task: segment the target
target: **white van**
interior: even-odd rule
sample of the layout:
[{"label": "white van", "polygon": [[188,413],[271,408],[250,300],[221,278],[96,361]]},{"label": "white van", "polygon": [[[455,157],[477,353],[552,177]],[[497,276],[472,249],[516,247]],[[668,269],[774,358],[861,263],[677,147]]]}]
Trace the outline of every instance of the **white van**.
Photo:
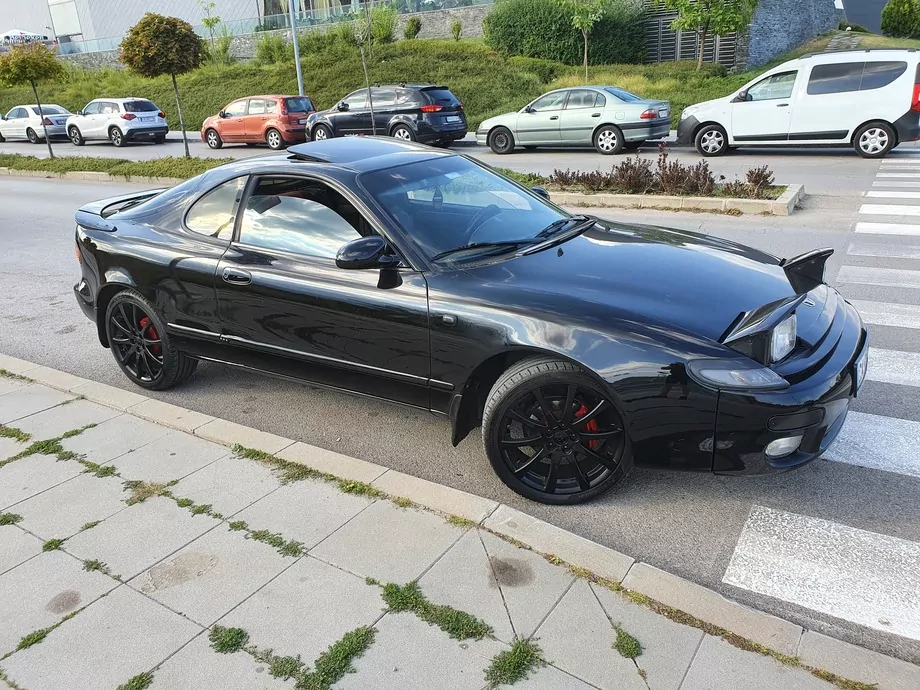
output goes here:
[{"label": "white van", "polygon": [[805,146],[852,145],[861,157],[882,158],[898,143],[920,139],[920,53],[913,49],[873,49],[823,53],[803,56],[775,67],[729,96],[689,106],[683,111],[677,132],[677,143],[688,145],[692,143],[702,156],[717,156],[739,146]]}]

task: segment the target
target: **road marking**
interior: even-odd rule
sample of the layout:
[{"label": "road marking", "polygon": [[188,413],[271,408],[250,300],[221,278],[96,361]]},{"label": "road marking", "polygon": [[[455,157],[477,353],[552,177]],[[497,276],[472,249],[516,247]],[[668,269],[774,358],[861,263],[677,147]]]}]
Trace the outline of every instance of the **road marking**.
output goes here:
[{"label": "road marking", "polygon": [[[889,326],[914,329],[920,329],[920,306],[916,305],[891,303],[857,300],[849,300],[860,314],[864,322],[873,325]],[[916,452],[919,460],[920,452]]]},{"label": "road marking", "polygon": [[890,287],[911,288],[920,289],[920,271],[844,265],[839,271],[835,282],[838,286],[845,284],[860,284]]},{"label": "road marking", "polygon": [[920,444],[920,422],[906,420],[858,412],[850,412],[837,438],[824,455],[824,459],[920,478],[920,453],[916,452]]},{"label": "road marking", "polygon": [[883,223],[863,222],[857,222],[855,231],[857,233],[893,235],[913,235],[920,236],[920,225],[914,224]]},{"label": "road marking", "polygon": [[920,386],[920,353],[889,350],[870,347],[869,354],[869,364],[866,378],[873,381],[910,386]]},{"label": "road marking", "polygon": [[910,180],[906,181],[902,180],[879,181],[877,180],[872,183],[874,187],[903,188],[920,188],[920,180],[914,181]]},{"label": "road marking", "polygon": [[866,196],[870,198],[884,198],[907,199],[920,199],[920,191],[866,191]]},{"label": "road marking", "polygon": [[722,581],[744,589],[786,601],[868,627],[920,641],[920,599],[916,574],[920,571],[920,543],[863,530],[825,520],[754,505],[743,529]]},{"label": "road marking", "polygon": [[847,249],[847,254],[857,256],[878,257],[904,259],[920,259],[920,245],[911,245],[889,244],[865,242],[851,242]]},{"label": "road marking", "polygon": [[882,161],[881,164],[882,169],[893,167],[910,167],[920,165],[920,158],[916,157],[911,159],[887,159]]},{"label": "road marking", "polygon": [[920,179],[920,173],[911,173],[901,172],[891,173],[879,172],[876,176],[879,178],[907,178]]},{"label": "road marking", "polygon": [[920,205],[913,206],[909,205],[893,205],[863,204],[859,210],[859,214],[871,215],[908,216],[920,216]]}]

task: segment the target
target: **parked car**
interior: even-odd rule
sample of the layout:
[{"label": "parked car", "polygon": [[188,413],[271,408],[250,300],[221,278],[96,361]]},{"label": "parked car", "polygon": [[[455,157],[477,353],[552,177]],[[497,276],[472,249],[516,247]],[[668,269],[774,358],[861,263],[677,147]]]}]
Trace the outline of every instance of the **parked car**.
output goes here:
[{"label": "parked car", "polygon": [[108,140],[117,147],[121,147],[130,142],[142,140],[151,140],[158,144],[165,143],[168,128],[165,113],[150,100],[139,98],[101,98],[89,102],[82,111],[69,117],[66,122],[66,131],[72,143],[76,146],[81,146],[88,140]]},{"label": "parked car", "polygon": [[689,106],[683,111],[677,132],[678,143],[694,145],[702,156],[718,156],[738,146],[816,146],[839,145],[852,146],[861,157],[882,158],[900,142],[920,140],[920,54],[912,49],[856,50],[808,55],[788,61],[766,72],[728,96]]},{"label": "parked car", "polygon": [[373,87],[368,98],[368,89],[360,89],[346,96],[334,108],[313,114],[307,121],[311,139],[320,141],[339,136],[375,134],[371,118],[371,104],[373,108],[376,134],[387,135],[406,141],[414,141],[446,147],[467,134],[467,122],[462,103],[447,87],[430,84],[408,84]]},{"label": "parked car", "polygon": [[266,144],[274,150],[306,140],[306,126],[308,115],[316,110],[314,103],[308,96],[263,95],[235,100],[217,114],[206,119],[202,125],[201,138],[211,149],[219,149],[226,143]]},{"label": "parked car", "polygon": [[135,193],[85,205],[76,214],[76,248],[82,274],[74,289],[77,302],[126,376],[141,388],[163,390],[188,379],[202,358],[426,409],[450,420],[454,445],[481,423],[485,452],[503,483],[532,500],[561,504],[585,501],[617,484],[635,464],[735,474],[790,469],[816,458],[832,443],[865,376],[869,337],[856,310],[822,280],[829,249],[783,260],[738,244],[686,231],[623,224],[568,213],[547,200],[543,191],[527,189],[469,157],[375,136],[294,145],[287,153],[233,161],[169,189]]},{"label": "parked car", "polygon": [[44,141],[46,131],[49,138],[67,138],[65,125],[67,117],[71,114],[66,109],[54,104],[42,105],[41,112],[42,116],[37,105],[23,105],[12,108],[0,121],[0,142],[10,139],[26,139],[32,143],[37,144]]},{"label": "parked car", "polygon": [[669,103],[665,101],[644,99],[621,88],[610,86],[587,86],[554,90],[536,99],[520,110],[484,120],[476,132],[477,144],[489,146],[496,154],[510,154],[518,145],[530,149],[540,146],[593,146],[599,153],[607,155],[637,149],[648,140],[660,139],[668,136],[671,124]]}]

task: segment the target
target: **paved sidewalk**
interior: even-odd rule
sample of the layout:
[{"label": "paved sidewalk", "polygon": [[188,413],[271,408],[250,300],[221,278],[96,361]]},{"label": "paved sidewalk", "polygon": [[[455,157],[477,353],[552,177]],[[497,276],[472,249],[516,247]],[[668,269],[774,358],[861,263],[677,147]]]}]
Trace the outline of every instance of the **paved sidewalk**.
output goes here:
[{"label": "paved sidewalk", "polygon": [[[422,495],[407,475],[248,429],[253,448],[220,444],[240,437],[242,427],[38,367],[34,376],[55,382],[54,388],[3,372],[0,387],[0,679],[21,690],[184,688],[252,689],[257,688],[483,688],[510,685],[521,688],[718,689],[833,688],[792,656],[807,657],[799,628],[793,649],[782,648],[787,622],[748,610],[761,634],[770,634],[789,659],[741,649],[755,645],[619,586],[639,588],[656,570],[612,552],[591,567],[623,570],[615,581],[587,572],[570,553],[593,553],[588,545],[551,535],[572,566],[529,549],[485,525],[522,529],[526,517],[473,496],[428,486],[445,512],[428,510],[399,495]],[[919,668],[830,640],[880,687],[910,688]],[[686,603],[707,608],[737,604],[693,595]],[[140,418],[164,416],[195,435]],[[73,388],[115,406],[109,407],[57,388]],[[867,687],[822,674],[843,688]],[[533,521],[532,535],[545,528]]]}]

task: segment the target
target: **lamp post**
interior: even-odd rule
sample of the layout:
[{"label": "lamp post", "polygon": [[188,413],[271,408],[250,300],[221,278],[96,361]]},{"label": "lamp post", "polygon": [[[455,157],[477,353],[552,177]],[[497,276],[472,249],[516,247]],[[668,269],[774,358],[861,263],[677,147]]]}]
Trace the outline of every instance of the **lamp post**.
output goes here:
[{"label": "lamp post", "polygon": [[293,47],[298,86],[298,91],[300,96],[304,96],[304,90],[301,63],[300,61],[299,46],[297,38],[297,31],[294,10],[294,0],[289,0],[289,10],[291,22]]}]

